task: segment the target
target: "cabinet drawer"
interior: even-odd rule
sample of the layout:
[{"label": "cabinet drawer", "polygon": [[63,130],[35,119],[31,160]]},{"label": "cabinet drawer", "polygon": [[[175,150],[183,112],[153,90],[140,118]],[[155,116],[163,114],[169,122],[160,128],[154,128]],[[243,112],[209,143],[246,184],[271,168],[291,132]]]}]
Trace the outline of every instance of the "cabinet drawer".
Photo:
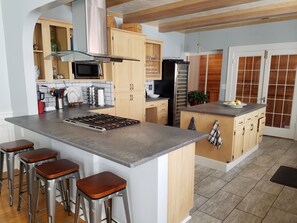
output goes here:
[{"label": "cabinet drawer", "polygon": [[167,124],[168,120],[168,115],[166,114],[162,114],[158,116],[158,124],[163,124],[163,125]]},{"label": "cabinet drawer", "polygon": [[166,108],[162,107],[158,107],[158,114],[161,114],[159,115],[163,114],[167,114],[168,112],[167,106]]},{"label": "cabinet drawer", "polygon": [[156,102],[146,102],[146,108],[158,107],[158,103]]},{"label": "cabinet drawer", "polygon": [[259,114],[259,118],[264,117],[265,116],[266,108],[260,108],[262,109],[258,110]]},{"label": "cabinet drawer", "polygon": [[164,106],[164,108],[168,108],[168,100],[164,100],[159,102],[159,106],[163,108]]},{"label": "cabinet drawer", "polygon": [[256,111],[255,111],[252,113],[253,117],[252,118],[254,119],[258,119],[259,117],[259,110],[258,110]]},{"label": "cabinet drawer", "polygon": [[253,118],[253,113],[249,113],[247,114],[246,114],[244,119],[245,123],[251,121]]},{"label": "cabinet drawer", "polygon": [[244,124],[245,120],[245,116],[238,116],[240,117],[236,117],[235,120],[235,126],[239,126]]}]

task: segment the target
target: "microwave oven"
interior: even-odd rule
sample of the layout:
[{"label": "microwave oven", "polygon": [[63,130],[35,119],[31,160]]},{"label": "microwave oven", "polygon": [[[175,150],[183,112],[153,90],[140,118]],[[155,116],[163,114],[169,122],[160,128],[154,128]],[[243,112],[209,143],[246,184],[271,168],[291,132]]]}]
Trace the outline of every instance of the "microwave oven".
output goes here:
[{"label": "microwave oven", "polygon": [[103,64],[101,63],[80,62],[79,62],[73,62],[72,65],[72,70],[75,79],[102,79],[103,77]]}]

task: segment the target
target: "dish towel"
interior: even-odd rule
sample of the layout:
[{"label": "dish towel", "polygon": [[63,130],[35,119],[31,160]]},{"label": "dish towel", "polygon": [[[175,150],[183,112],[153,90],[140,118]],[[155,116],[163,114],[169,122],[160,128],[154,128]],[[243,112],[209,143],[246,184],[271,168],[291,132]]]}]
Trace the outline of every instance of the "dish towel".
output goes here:
[{"label": "dish towel", "polygon": [[192,117],[189,124],[188,129],[191,130],[196,130],[195,122],[194,117]]},{"label": "dish towel", "polygon": [[219,124],[217,120],[214,123],[213,127],[210,133],[209,134],[208,140],[209,142],[210,143],[214,145],[219,149],[222,144],[222,140],[219,128]]}]

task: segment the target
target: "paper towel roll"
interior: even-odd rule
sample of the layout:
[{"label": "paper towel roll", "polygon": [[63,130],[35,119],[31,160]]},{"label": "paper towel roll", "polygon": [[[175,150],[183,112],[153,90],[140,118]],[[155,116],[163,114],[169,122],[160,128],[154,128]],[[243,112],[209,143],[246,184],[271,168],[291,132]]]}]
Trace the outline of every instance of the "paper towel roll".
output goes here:
[{"label": "paper towel roll", "polygon": [[98,105],[100,106],[104,106],[105,105],[104,100],[104,89],[98,89]]}]

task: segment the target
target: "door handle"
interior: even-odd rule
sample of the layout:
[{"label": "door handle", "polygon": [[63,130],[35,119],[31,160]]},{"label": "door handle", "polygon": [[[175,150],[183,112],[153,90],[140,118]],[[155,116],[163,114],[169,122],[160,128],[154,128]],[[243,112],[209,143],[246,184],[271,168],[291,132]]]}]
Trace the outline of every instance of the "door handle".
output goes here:
[{"label": "door handle", "polygon": [[266,103],[266,97],[262,97],[261,100],[262,103]]}]

